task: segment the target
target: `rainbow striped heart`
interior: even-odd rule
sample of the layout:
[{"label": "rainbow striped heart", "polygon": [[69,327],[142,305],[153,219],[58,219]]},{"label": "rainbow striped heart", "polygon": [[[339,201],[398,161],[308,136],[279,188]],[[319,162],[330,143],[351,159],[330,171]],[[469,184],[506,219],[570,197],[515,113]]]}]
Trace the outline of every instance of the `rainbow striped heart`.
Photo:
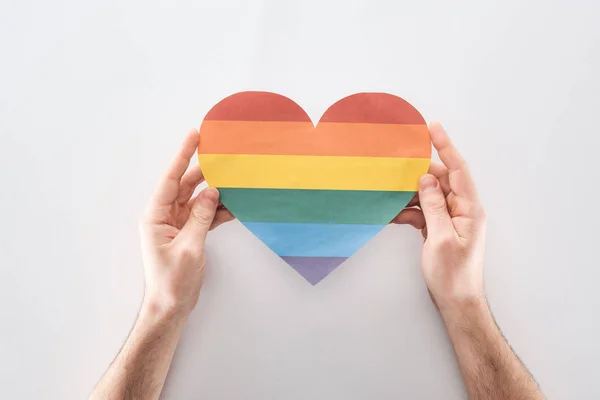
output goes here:
[{"label": "rainbow striped heart", "polygon": [[403,99],[386,93],[358,93],[342,99],[328,108],[315,128],[304,110],[293,101],[281,95],[267,92],[241,92],[223,99],[208,112],[200,128],[199,162],[209,185],[219,188],[222,203],[255,235],[313,285],[320,281],[373,237],[409,202],[417,190],[419,177],[429,169],[431,146],[427,125],[418,111]]}]

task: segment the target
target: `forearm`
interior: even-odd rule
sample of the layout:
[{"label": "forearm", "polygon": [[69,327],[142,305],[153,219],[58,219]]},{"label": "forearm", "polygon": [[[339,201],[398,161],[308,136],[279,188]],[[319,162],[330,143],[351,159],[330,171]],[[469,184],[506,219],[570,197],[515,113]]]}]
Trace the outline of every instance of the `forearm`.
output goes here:
[{"label": "forearm", "polygon": [[117,400],[134,399],[158,399],[166,378],[173,356],[187,316],[165,311],[148,303],[144,303],[137,320],[125,344],[90,396],[90,400],[103,399]]},{"label": "forearm", "polygon": [[496,324],[484,299],[467,302],[457,307],[448,307],[442,313],[447,329],[455,351],[460,368],[470,399],[544,399],[543,395],[532,377],[508,344]]}]

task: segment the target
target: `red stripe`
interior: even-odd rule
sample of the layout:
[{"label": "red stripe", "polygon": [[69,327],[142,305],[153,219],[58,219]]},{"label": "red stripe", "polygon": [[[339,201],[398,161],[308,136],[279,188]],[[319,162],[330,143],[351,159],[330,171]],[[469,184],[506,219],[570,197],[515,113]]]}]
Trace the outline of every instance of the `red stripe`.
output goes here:
[{"label": "red stripe", "polygon": [[426,124],[425,120],[417,110],[407,102],[401,98],[390,94],[382,93],[358,93],[344,98],[333,104],[322,116],[320,122],[372,123],[399,124],[408,124],[415,125]]},{"label": "red stripe", "polygon": [[310,118],[302,108],[289,98],[278,94],[267,92],[248,91],[246,92],[240,92],[229,96],[217,103],[208,113],[204,119],[209,120],[234,121],[278,121],[301,122],[311,122]]}]

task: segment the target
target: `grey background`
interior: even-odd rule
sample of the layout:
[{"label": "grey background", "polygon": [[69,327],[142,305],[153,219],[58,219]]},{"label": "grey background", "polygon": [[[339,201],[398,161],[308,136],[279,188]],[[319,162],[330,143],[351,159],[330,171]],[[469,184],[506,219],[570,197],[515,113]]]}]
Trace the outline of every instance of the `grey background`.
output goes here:
[{"label": "grey background", "polygon": [[[600,83],[600,6],[596,0],[558,1],[274,1],[18,1],[2,0],[0,8],[0,211],[0,385],[3,399],[84,399],[121,346],[135,318],[144,288],[136,222],[159,176],[190,127],[198,127],[207,110],[225,95],[247,89],[277,91],[292,98],[316,120],[332,102],[357,91],[387,91],[408,99],[429,120],[441,120],[472,166],[489,216],[489,239],[485,275],[490,304],[502,330],[551,399],[600,399],[600,338],[598,278],[599,170],[595,160],[600,142],[597,123]],[[235,221],[211,234],[208,245],[209,268],[201,295],[178,350],[164,391],[164,399],[462,399],[466,395],[438,313],[431,304],[419,271],[420,234],[407,227],[390,226],[319,285],[313,288]]]}]

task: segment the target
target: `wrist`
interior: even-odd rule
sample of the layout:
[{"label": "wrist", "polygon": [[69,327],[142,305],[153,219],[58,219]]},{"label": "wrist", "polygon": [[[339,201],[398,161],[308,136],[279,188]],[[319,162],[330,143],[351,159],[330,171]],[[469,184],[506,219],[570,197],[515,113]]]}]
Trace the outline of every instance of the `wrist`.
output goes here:
[{"label": "wrist", "polygon": [[471,295],[465,296],[459,298],[449,299],[437,302],[437,305],[441,315],[447,326],[456,321],[463,321],[466,319],[479,318],[490,314],[490,312],[487,300],[483,294],[475,294]]},{"label": "wrist", "polygon": [[177,324],[186,322],[190,312],[183,305],[176,302],[170,302],[150,296],[144,296],[140,310],[139,317],[142,318],[163,323],[173,323]]}]

